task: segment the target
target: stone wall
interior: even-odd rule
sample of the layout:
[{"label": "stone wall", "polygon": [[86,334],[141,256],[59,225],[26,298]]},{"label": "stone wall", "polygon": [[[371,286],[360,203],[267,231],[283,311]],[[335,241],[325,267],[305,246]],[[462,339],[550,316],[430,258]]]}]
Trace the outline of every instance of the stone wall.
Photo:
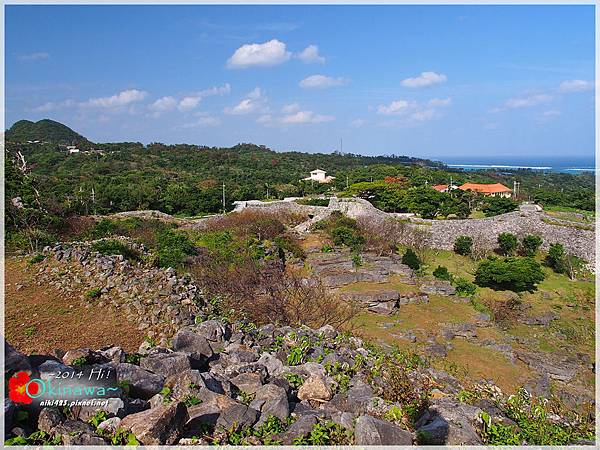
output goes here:
[{"label": "stone wall", "polygon": [[[539,235],[544,241],[541,249],[547,250],[551,243],[561,243],[568,252],[590,262],[595,261],[595,231],[576,227],[573,223],[550,218],[541,212],[514,212],[488,218],[457,220],[424,220],[410,217],[410,226],[429,232],[429,245],[434,248],[452,250],[455,238],[461,235],[468,235],[481,242],[484,248],[491,250],[497,248],[497,235],[504,232],[514,233],[520,238],[528,234]],[[334,211],[340,211],[354,219],[365,218],[379,222],[399,219],[393,214],[386,213],[376,208],[366,200],[358,198],[341,198],[331,197],[328,207],[320,207],[301,205],[294,202],[247,202],[245,207],[271,211],[301,212],[313,215],[311,219],[297,226],[295,231],[306,232],[315,221],[325,218]],[[556,224],[548,223],[543,220],[550,220]]]},{"label": "stone wall", "polygon": [[513,233],[520,238],[529,234],[540,236],[543,240],[542,249],[546,251],[551,243],[561,243],[567,252],[575,255],[589,262],[593,262],[595,258],[595,233],[591,230],[579,229],[572,226],[564,226],[548,224],[542,220],[546,216],[542,213],[531,213],[513,212],[493,217],[481,219],[447,220],[443,221],[437,220],[430,221],[428,225],[415,225],[430,232],[430,245],[435,248],[451,250],[457,237],[461,235],[466,235],[478,240],[487,248],[492,249],[497,247],[497,235],[504,232]]},{"label": "stone wall", "polygon": [[[45,260],[39,264],[37,280],[38,285],[47,284],[53,285],[67,295],[78,296],[84,301],[121,309],[127,318],[138,324],[138,328],[157,341],[164,343],[180,328],[194,323],[194,318],[203,302],[202,292],[192,281],[189,275],[179,276],[173,268],[166,269],[153,267],[144,261],[132,262],[120,255],[105,256],[91,250],[91,245],[96,241],[84,242],[61,243],[44,249]],[[144,247],[126,238],[118,238],[140,254],[143,259],[149,256]],[[99,290],[99,295],[90,298],[92,290]]]}]

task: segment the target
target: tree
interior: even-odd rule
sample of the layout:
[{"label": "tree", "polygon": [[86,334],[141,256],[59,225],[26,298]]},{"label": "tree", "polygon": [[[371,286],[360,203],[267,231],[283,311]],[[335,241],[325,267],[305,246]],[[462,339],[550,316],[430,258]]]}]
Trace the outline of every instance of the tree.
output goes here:
[{"label": "tree", "polygon": [[469,236],[462,235],[457,237],[454,244],[454,251],[459,254],[465,256],[471,254],[473,242],[473,239]]},{"label": "tree", "polygon": [[494,216],[511,212],[517,209],[518,203],[510,198],[493,196],[489,196],[485,198],[481,209],[487,217]]},{"label": "tree", "polygon": [[447,281],[451,281],[453,280],[453,276],[452,275],[445,266],[438,265],[438,266],[433,272],[433,276],[438,279]]},{"label": "tree", "polygon": [[550,245],[549,249],[548,254],[545,260],[546,265],[554,270],[556,273],[563,274],[567,273],[567,265],[566,256],[564,251],[564,247],[559,243],[555,243]]},{"label": "tree", "polygon": [[510,257],[504,259],[490,258],[481,262],[478,267],[475,274],[475,283],[480,286],[485,287],[489,287],[496,290],[511,290],[517,292],[527,291],[531,292],[536,289],[536,285],[546,278],[539,263],[533,259],[528,257],[522,258]]},{"label": "tree", "polygon": [[418,214],[423,218],[428,219],[432,219],[439,215],[443,203],[446,198],[446,194],[441,193],[429,187],[421,187],[411,189],[406,193],[405,204],[408,210],[413,213]]},{"label": "tree", "polygon": [[508,256],[513,254],[517,248],[518,244],[517,236],[511,233],[504,232],[498,235],[497,240],[501,254]]},{"label": "tree", "polygon": [[537,254],[538,250],[543,242],[542,238],[536,235],[528,235],[523,238],[521,246],[522,253],[524,256],[533,257]]},{"label": "tree", "polygon": [[414,270],[418,270],[421,266],[421,262],[416,254],[412,249],[408,248],[405,252],[402,258],[402,263]]}]

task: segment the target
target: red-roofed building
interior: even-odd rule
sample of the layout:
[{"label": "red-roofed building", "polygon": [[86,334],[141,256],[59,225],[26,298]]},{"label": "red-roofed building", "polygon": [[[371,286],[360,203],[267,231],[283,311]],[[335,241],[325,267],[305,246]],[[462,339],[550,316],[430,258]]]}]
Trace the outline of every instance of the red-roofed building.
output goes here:
[{"label": "red-roofed building", "polygon": [[512,195],[512,190],[500,183],[490,184],[486,184],[466,183],[458,187],[459,189],[464,191],[469,190],[475,191],[481,193],[485,195],[493,196],[497,196],[510,198]]},{"label": "red-roofed building", "polygon": [[448,185],[441,184],[439,185],[433,185],[432,188],[439,192],[448,192]]}]

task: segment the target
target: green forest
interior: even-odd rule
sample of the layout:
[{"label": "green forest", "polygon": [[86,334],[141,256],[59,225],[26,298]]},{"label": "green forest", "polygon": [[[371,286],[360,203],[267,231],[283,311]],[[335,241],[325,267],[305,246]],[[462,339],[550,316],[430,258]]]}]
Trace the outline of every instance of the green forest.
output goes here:
[{"label": "green forest", "polygon": [[[174,215],[188,217],[221,212],[223,208],[223,190],[225,194],[225,210],[232,210],[233,201],[255,199],[280,199],[285,197],[321,194],[355,195],[368,199],[381,209],[394,212],[411,211],[425,218],[454,216],[467,217],[475,207],[490,216],[515,209],[516,202],[491,201],[459,191],[450,196],[438,193],[429,187],[435,184],[448,184],[450,180],[459,185],[465,182],[500,183],[512,187],[515,180],[520,183],[520,199],[533,200],[545,206],[553,205],[590,211],[594,210],[594,175],[589,173],[575,175],[525,170],[504,173],[480,171],[470,172],[450,169],[438,162],[405,156],[367,156],[337,153],[276,152],[264,146],[244,143],[228,148],[209,147],[183,144],[171,145],[156,143],[145,145],[135,142],[111,143],[93,143],[64,125],[47,119],[38,122],[20,121],[6,132],[5,165],[6,183],[5,196],[9,229],[18,229],[24,211],[31,210],[34,218],[45,212],[43,222],[53,222],[72,215],[106,214],[131,210],[153,209]],[[301,180],[317,167],[336,177],[334,183],[322,184]],[[66,145],[78,145],[81,153],[69,154]]]}]

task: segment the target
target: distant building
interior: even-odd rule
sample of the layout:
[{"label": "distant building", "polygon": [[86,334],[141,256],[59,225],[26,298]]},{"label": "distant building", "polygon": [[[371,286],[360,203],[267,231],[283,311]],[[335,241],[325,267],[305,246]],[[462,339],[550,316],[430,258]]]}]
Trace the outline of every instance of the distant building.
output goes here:
[{"label": "distant building", "polygon": [[67,151],[68,149],[69,154],[79,153],[81,151],[75,146],[67,146]]},{"label": "distant building", "polygon": [[328,176],[327,177],[326,172],[320,169],[317,169],[310,172],[310,176],[306,178],[302,179],[305,181],[315,181],[319,183],[328,183],[332,182],[335,178],[336,177]]},{"label": "distant building", "polygon": [[438,185],[433,185],[432,188],[437,191],[445,193],[448,192],[448,185],[442,184]]},{"label": "distant building", "polygon": [[464,191],[469,190],[478,192],[488,196],[496,196],[510,198],[512,195],[512,190],[500,183],[491,184],[487,184],[465,183],[457,188]]}]

